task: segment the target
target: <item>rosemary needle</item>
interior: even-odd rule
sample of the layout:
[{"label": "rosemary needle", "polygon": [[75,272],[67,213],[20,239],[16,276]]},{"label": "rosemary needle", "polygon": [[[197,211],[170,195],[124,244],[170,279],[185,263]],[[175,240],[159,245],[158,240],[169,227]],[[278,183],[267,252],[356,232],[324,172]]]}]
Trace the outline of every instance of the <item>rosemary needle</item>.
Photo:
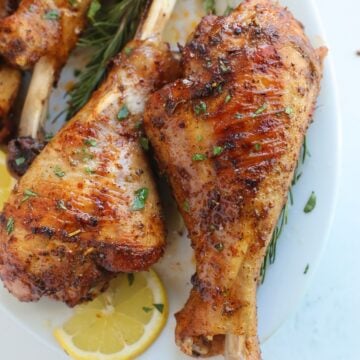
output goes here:
[{"label": "rosemary needle", "polygon": [[140,21],[142,12],[145,8],[147,0],[118,0],[110,5],[97,8],[95,14],[91,13],[90,25],[78,42],[78,46],[82,48],[90,48],[92,53],[92,57],[78,78],[73,88],[68,94],[69,98],[68,102],[67,117],[69,119],[85,105],[93,92],[98,86],[105,74],[108,63],[126,44],[135,34]]}]

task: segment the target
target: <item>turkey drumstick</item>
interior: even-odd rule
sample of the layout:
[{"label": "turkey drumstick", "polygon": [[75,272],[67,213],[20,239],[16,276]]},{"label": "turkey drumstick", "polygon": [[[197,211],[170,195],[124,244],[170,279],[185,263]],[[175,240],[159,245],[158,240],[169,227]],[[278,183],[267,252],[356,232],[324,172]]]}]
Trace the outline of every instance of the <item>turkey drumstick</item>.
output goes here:
[{"label": "turkey drumstick", "polygon": [[107,78],[88,103],[51,141],[35,160],[13,191],[1,217],[0,234],[0,275],[7,289],[21,301],[31,301],[47,296],[66,302],[70,306],[91,298],[104,288],[115,273],[145,270],[158,260],[164,250],[165,236],[158,195],[145,154],[141,146],[141,121],[145,102],[152,91],[177,77],[178,63],[173,57],[167,44],[161,42],[156,34],[161,31],[173,7],[175,0],[155,0],[152,5],[157,9],[162,5],[159,12],[151,11],[143,26],[140,39],[130,42],[122,53],[117,57]]},{"label": "turkey drumstick", "polygon": [[246,0],[227,17],[208,16],[204,18],[183,50],[183,77],[152,95],[145,111],[145,130],[152,143],[160,165],[169,178],[175,197],[188,229],[196,260],[196,273],[192,279],[193,288],[185,307],[177,314],[176,341],[184,353],[195,356],[208,356],[224,353],[225,336],[228,335],[226,356],[230,359],[260,359],[260,353],[257,336],[256,291],[260,268],[280,212],[285,202],[305,133],[311,119],[319,89],[322,73],[321,64],[325,49],[314,50],[299,24],[288,10],[269,0]]}]

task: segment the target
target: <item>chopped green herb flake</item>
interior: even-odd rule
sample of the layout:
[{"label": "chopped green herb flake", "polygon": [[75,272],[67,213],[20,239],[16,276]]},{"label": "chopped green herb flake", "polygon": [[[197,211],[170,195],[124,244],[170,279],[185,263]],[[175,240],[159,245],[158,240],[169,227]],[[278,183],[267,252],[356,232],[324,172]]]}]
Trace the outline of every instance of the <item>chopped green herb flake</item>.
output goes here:
[{"label": "chopped green herb flake", "polygon": [[141,137],[139,141],[142,148],[146,151],[150,150],[149,149],[149,142],[148,138],[144,137]]},{"label": "chopped green herb flake", "polygon": [[197,141],[199,142],[203,140],[204,139],[202,135],[197,135],[196,138]]},{"label": "chopped green herb flake", "polygon": [[129,111],[126,105],[124,104],[121,108],[117,116],[118,120],[122,120],[126,119],[129,115]]},{"label": "chopped green herb flake", "polygon": [[50,10],[45,13],[43,17],[45,18],[43,19],[50,20],[58,20],[60,17],[59,11],[55,9],[51,10]]},{"label": "chopped green herb flake", "polygon": [[142,210],[145,206],[145,204],[149,194],[149,189],[144,187],[145,188],[141,188],[136,191],[135,192],[135,196],[134,201],[132,206],[132,210],[135,211]]},{"label": "chopped green herb flake", "polygon": [[54,136],[54,134],[50,132],[51,133],[46,133],[44,137],[45,139],[45,141],[49,142]]},{"label": "chopped green herb flake", "polygon": [[221,154],[224,150],[225,149],[221,146],[214,146],[213,151],[213,155],[217,156]]},{"label": "chopped green herb flake", "polygon": [[124,51],[127,56],[131,55],[131,54],[133,50],[133,49],[129,47],[125,47]]},{"label": "chopped green herb flake", "polygon": [[54,170],[54,174],[58,177],[61,178],[65,176],[65,172],[59,167],[61,166],[56,165],[58,166],[55,166]]},{"label": "chopped green herb flake", "polygon": [[96,147],[97,145],[97,141],[94,139],[85,139],[84,142],[84,144],[92,147]]},{"label": "chopped green herb flake", "polygon": [[304,212],[307,213],[309,213],[315,208],[316,204],[316,197],[315,192],[312,192],[304,208]]},{"label": "chopped green herb flake", "polygon": [[290,107],[286,107],[284,111],[287,115],[292,115],[293,113],[293,109]]},{"label": "chopped green herb flake", "polygon": [[195,105],[194,107],[194,111],[196,115],[198,115],[206,113],[207,110],[207,106],[205,102],[204,101],[200,101],[199,104]]},{"label": "chopped green herb flake", "polygon": [[188,200],[186,199],[183,204],[183,210],[188,213],[190,212],[190,205]]},{"label": "chopped green herb flake", "polygon": [[128,275],[127,273],[128,285],[131,286],[132,286],[134,282],[135,278],[134,274],[133,273],[129,273]]},{"label": "chopped green herb flake", "polygon": [[28,200],[32,197],[37,197],[38,195],[38,194],[29,189],[26,189],[23,193],[24,196],[21,202],[22,203]]},{"label": "chopped green herb flake", "polygon": [[68,2],[71,6],[75,7],[78,3],[77,4],[77,0],[68,0]]},{"label": "chopped green herb flake", "polygon": [[142,310],[146,313],[148,313],[152,311],[153,309],[154,308],[144,306],[143,308],[142,306]]},{"label": "chopped green herb flake", "polygon": [[215,1],[216,0],[203,0],[203,3],[204,9],[207,15],[214,14],[216,14]]},{"label": "chopped green herb flake", "polygon": [[67,210],[64,200],[57,200],[56,203],[56,208],[59,210]]},{"label": "chopped green herb flake", "polygon": [[236,113],[235,116],[236,119],[242,119],[244,117],[243,114],[239,113]]},{"label": "chopped green herb flake", "polygon": [[192,158],[193,161],[202,161],[206,159],[206,155],[205,154],[197,153],[193,155]]},{"label": "chopped green herb flake", "polygon": [[229,93],[225,98],[224,103],[225,101],[225,104],[229,103],[232,97]]},{"label": "chopped green herb flake", "polygon": [[95,170],[87,166],[87,167],[84,168],[85,173],[91,175],[89,174],[94,174],[95,172]]},{"label": "chopped green herb flake", "polygon": [[256,110],[252,115],[252,117],[255,117],[261,114],[267,109],[268,106],[265,102],[261,107]]},{"label": "chopped green herb flake", "polygon": [[153,305],[162,315],[164,308],[164,304],[158,303],[160,304],[153,304]]},{"label": "chopped green herb flake", "polygon": [[222,252],[224,249],[224,244],[222,243],[218,243],[214,245],[215,249],[219,252]]},{"label": "chopped green herb flake", "polygon": [[95,16],[100,9],[101,9],[101,5],[99,1],[97,0],[92,0],[90,7],[87,14],[88,18],[93,22],[95,21]]},{"label": "chopped green herb flake", "polygon": [[82,71],[78,69],[74,69],[73,73],[75,77],[76,77],[80,76],[81,72]]},{"label": "chopped green herb flake", "polygon": [[16,165],[19,166],[25,163],[25,158],[23,157],[18,157],[20,158],[16,158],[15,161]]},{"label": "chopped green herb flake", "polygon": [[254,146],[255,151],[260,151],[262,147],[263,146],[259,143],[255,143]]},{"label": "chopped green herb flake", "polygon": [[307,273],[309,269],[309,264],[307,264],[305,268],[303,273],[306,274],[307,274]]},{"label": "chopped green herb flake", "polygon": [[12,217],[10,217],[7,222],[6,227],[7,234],[10,235],[14,230],[14,224],[15,226],[14,218]]}]

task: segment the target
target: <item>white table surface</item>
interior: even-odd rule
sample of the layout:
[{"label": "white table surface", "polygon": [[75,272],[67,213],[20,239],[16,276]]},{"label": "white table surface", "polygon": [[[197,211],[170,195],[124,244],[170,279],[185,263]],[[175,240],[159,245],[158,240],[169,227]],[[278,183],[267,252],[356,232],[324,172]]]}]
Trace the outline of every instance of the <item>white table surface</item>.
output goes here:
[{"label": "white table surface", "polygon": [[[360,282],[357,275],[360,274],[360,236],[359,232],[360,218],[360,211],[356,210],[360,204],[360,89],[360,57],[355,54],[360,48],[360,2],[356,0],[316,0],[319,7],[328,43],[334,62],[338,85],[343,124],[343,144],[342,175],[338,206],[332,233],[321,263],[308,292],[301,305],[276,334],[262,346],[264,360],[355,360],[360,359]],[[64,360],[68,358],[47,348],[11,320],[2,318],[0,325],[0,358],[6,360]]]}]

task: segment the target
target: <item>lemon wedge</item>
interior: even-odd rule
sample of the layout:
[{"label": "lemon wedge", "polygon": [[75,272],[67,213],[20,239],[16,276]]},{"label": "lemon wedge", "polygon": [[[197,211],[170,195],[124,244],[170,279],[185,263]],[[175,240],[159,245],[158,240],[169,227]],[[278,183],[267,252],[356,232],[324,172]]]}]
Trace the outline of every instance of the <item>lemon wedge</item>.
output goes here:
[{"label": "lemon wedge", "polygon": [[7,170],[6,163],[6,154],[0,151],[0,211],[1,211],[5,202],[8,198],[11,191],[15,183],[15,181],[10,175]]},{"label": "lemon wedge", "polygon": [[158,276],[154,271],[132,274],[122,274],[112,281],[108,290],[89,303],[77,306],[74,315],[59,328],[55,329],[54,336],[62,347],[73,359],[84,360],[116,360],[133,359],[147,349],[156,339],[165,325],[168,314],[168,304],[165,290]]}]

